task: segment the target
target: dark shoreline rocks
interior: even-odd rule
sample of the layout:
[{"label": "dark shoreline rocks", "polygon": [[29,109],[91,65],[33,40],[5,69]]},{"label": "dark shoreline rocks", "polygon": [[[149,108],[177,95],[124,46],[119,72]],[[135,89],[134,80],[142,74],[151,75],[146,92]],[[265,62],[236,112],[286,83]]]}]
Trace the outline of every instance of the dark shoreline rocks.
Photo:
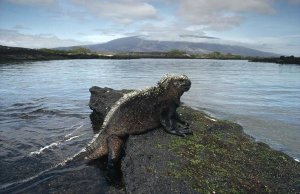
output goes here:
[{"label": "dark shoreline rocks", "polygon": [[81,53],[77,53],[57,52],[54,50],[48,49],[42,50],[44,49],[32,49],[17,47],[0,46],[0,64],[3,63],[10,63],[27,62],[38,61],[59,60],[81,59],[132,59],[141,58],[139,57],[123,55],[111,55],[113,56],[105,55],[100,55],[93,53],[86,53],[88,54]]},{"label": "dark shoreline rocks", "polygon": [[[300,193],[300,164],[287,155],[281,152],[272,150],[269,146],[263,143],[257,143],[251,137],[244,133],[241,126],[227,121],[216,120],[201,112],[187,107],[181,107],[178,111],[190,124],[194,131],[194,135],[183,138],[167,134],[160,128],[141,135],[130,136],[126,142],[125,151],[121,167],[126,193],[224,193]],[[98,125],[109,110],[115,101],[121,97],[123,93],[129,92],[128,90],[118,91],[108,88],[91,87],[91,96],[89,105],[95,116],[93,121],[98,120]]]},{"label": "dark shoreline rocks", "polygon": [[270,63],[285,64],[289,64],[300,65],[300,57],[288,56],[280,56],[282,57],[274,58],[255,58],[248,61],[251,62],[261,62]]}]

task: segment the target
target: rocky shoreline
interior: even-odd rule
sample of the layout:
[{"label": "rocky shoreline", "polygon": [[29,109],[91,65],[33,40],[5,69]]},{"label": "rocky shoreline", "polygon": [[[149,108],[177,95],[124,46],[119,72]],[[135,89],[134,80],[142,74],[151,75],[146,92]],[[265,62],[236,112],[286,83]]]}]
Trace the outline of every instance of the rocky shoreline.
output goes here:
[{"label": "rocky shoreline", "polygon": [[288,56],[280,56],[282,57],[274,58],[255,58],[248,61],[251,62],[259,62],[270,63],[285,64],[289,64],[300,65],[300,57]]},{"label": "rocky shoreline", "polygon": [[61,52],[55,53],[54,50],[51,52],[53,50],[26,49],[28,48],[11,47],[3,46],[0,45],[0,64],[3,63],[19,62],[36,61],[60,60],[81,59],[132,59],[135,57],[127,56],[112,56],[100,55],[92,53],[87,54],[83,53],[73,53]]},{"label": "rocky shoreline", "polygon": [[5,63],[12,63],[25,62],[36,61],[59,60],[84,59],[111,59],[115,60],[138,59],[146,58],[153,59],[206,59],[229,60],[243,60],[252,59],[252,57],[248,57],[236,55],[228,54],[223,54],[219,52],[214,52],[207,54],[189,54],[183,51],[178,50],[174,49],[168,52],[128,52],[106,53],[101,53],[93,52],[87,49],[82,47],[74,48],[74,50],[67,50],[45,49],[32,49],[17,47],[12,47],[4,46],[0,45],[0,64]]},{"label": "rocky shoreline", "polygon": [[[127,140],[122,161],[121,168],[123,176],[124,187],[119,192],[134,193],[296,193],[300,192],[300,163],[287,155],[281,152],[273,150],[267,145],[256,141],[245,133],[240,125],[226,121],[221,121],[210,117],[204,113],[188,107],[182,107],[178,110],[182,117],[191,124],[194,134],[183,138],[167,134],[160,128],[141,135],[131,136]],[[99,129],[103,119],[115,101],[119,99],[124,93],[129,92],[128,90],[117,91],[109,88],[92,87],[90,90],[91,94],[89,106],[93,110],[92,119],[94,126]]]}]

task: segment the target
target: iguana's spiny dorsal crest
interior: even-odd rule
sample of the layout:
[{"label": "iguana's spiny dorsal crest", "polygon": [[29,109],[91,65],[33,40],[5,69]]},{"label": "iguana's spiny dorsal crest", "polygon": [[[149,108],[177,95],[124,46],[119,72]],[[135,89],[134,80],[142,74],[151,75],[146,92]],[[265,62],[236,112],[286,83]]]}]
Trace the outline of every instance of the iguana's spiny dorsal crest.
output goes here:
[{"label": "iguana's spiny dorsal crest", "polygon": [[142,90],[136,90],[123,95],[123,97],[118,100],[112,107],[111,109],[106,116],[103,123],[102,128],[103,129],[105,129],[115,111],[117,110],[119,106],[127,101],[132,100],[137,97],[140,96],[144,96],[146,97],[152,93],[153,96],[153,94],[158,96],[165,92],[172,87],[174,87],[173,83],[174,84],[176,85],[176,81],[183,81],[190,85],[190,81],[186,75],[181,75],[167,74],[162,77],[160,81],[158,82],[156,87],[149,87]]}]

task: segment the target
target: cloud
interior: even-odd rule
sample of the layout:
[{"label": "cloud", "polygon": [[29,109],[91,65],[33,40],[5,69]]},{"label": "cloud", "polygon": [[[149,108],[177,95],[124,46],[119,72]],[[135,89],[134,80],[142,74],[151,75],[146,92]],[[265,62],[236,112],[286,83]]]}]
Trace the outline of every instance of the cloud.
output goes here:
[{"label": "cloud", "polygon": [[205,32],[202,31],[195,27],[186,27],[183,25],[178,24],[174,23],[166,23],[162,22],[160,23],[155,23],[157,24],[149,23],[139,26],[141,27],[136,30],[137,31],[124,33],[125,36],[141,36],[145,38],[146,39],[164,41],[178,41],[199,42],[214,42],[220,38],[209,36],[207,36]]},{"label": "cloud", "polygon": [[[220,31],[227,30],[240,25],[245,18],[244,14],[252,12],[263,14],[270,14],[275,13],[272,2],[280,0],[249,0],[241,2],[240,0],[228,0],[224,1],[216,0],[163,0],[161,1],[153,0],[84,0],[86,1],[79,0],[57,1],[59,0],[5,0],[19,5],[42,6],[47,7],[49,12],[59,19],[63,16],[79,20],[92,19],[97,19],[101,22],[111,22],[115,24],[124,24],[127,26],[130,24],[135,24],[149,20],[156,21],[166,19],[160,16],[164,14],[164,5],[169,10],[168,15],[177,19],[177,23],[184,23],[186,27],[190,25],[197,26],[203,30],[211,30]],[[288,2],[299,2],[300,0],[288,0]]]},{"label": "cloud", "polygon": [[124,27],[120,25],[110,25],[109,27],[97,28],[93,29],[93,31],[104,35],[111,35],[120,34],[122,31],[124,34]]},{"label": "cloud", "polygon": [[45,34],[31,35],[19,33],[17,30],[14,30],[0,29],[0,45],[11,46],[21,47],[32,48],[51,48],[67,46],[72,46],[79,45],[88,44],[88,42],[80,42],[75,40],[67,39],[61,39],[53,35],[49,34]]},{"label": "cloud", "polygon": [[234,39],[227,39],[227,40],[223,42],[226,44],[230,44],[237,45],[260,50],[289,56],[290,55],[300,56],[300,35],[298,34],[289,34],[291,35],[275,36],[265,36],[261,37],[245,38],[234,37]]},{"label": "cloud", "polygon": [[155,19],[157,15],[157,10],[150,4],[138,1],[139,0],[123,0],[107,1],[87,0],[83,1],[79,0],[73,0],[73,2],[83,7],[93,16],[100,18],[105,18],[121,24],[130,24],[142,20]]},{"label": "cloud", "polygon": [[178,1],[179,5],[178,16],[183,20],[188,23],[192,25],[200,25],[203,29],[216,30],[226,30],[231,28],[240,24],[244,18],[244,13],[254,12],[262,14],[271,14],[276,13],[272,6],[272,0],[249,0],[241,2],[240,0],[229,0],[225,1],[215,0],[181,0],[183,1]]},{"label": "cloud", "polygon": [[20,5],[35,6],[47,7],[50,6],[56,6],[58,2],[56,1],[58,0],[7,0],[8,2]]},{"label": "cloud", "polygon": [[149,3],[136,0],[76,0],[69,0],[65,1],[55,0],[2,0],[7,2],[22,6],[32,6],[41,8],[46,10],[47,14],[50,14],[50,16],[58,18],[63,16],[80,20],[84,20],[88,18],[87,16],[91,16],[90,19],[93,18],[101,19],[111,21],[120,24],[131,24],[138,21],[152,19],[157,19],[157,12],[156,8]]},{"label": "cloud", "polygon": [[29,30],[30,28],[24,26],[19,24],[18,24],[14,26],[13,29],[18,30]]},{"label": "cloud", "polygon": [[220,38],[209,36],[201,35],[187,34],[182,34],[180,35],[179,36],[179,37],[186,38],[186,37],[188,38],[192,38],[207,39],[218,39]]},{"label": "cloud", "polygon": [[300,4],[300,0],[288,0],[289,3],[294,4]]},{"label": "cloud", "polygon": [[116,39],[125,37],[124,35],[118,34],[90,34],[88,35],[84,35],[80,38],[83,40],[87,42],[89,42],[93,44],[102,43],[103,43]]},{"label": "cloud", "polygon": [[259,48],[273,52],[274,52],[286,55],[291,55],[300,56],[300,35],[298,34],[290,34],[292,35],[274,36],[266,37],[262,37],[254,39],[254,43],[264,44],[263,45],[261,48],[259,44],[257,48]]},{"label": "cloud", "polygon": [[68,1],[50,0],[3,0],[20,6],[30,6],[38,9],[43,11],[43,13],[47,15],[47,17],[56,19],[60,20],[65,18],[69,18],[74,19],[81,22],[82,21],[86,19],[85,12],[84,12],[77,7]]}]

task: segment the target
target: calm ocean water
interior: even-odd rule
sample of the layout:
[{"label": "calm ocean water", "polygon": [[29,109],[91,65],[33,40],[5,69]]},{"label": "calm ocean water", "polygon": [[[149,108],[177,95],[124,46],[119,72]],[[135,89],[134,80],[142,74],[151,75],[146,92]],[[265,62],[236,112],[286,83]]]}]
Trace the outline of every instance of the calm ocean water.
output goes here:
[{"label": "calm ocean water", "polygon": [[71,60],[36,62],[13,64],[0,64],[0,192],[16,192],[29,193],[34,191],[44,192],[51,188],[51,192],[68,192],[73,193],[87,191],[99,192],[109,190],[110,186],[105,179],[105,171],[97,166],[90,166],[82,165],[51,171],[49,169],[80,150],[93,137],[93,132],[89,117],[90,111],[88,104],[90,95],[88,90],[91,86],[110,87],[117,89],[141,89],[145,87],[155,85],[162,75],[168,73],[185,74],[189,76],[192,82],[192,89],[182,97],[182,101],[188,105],[208,113],[218,118],[230,120],[241,124],[246,132],[254,137],[259,141],[266,142],[274,148],[283,151],[293,157],[300,159],[300,66],[292,65],[281,65],[269,63],[252,63],[245,61],[151,59],[138,59],[136,60]]}]

